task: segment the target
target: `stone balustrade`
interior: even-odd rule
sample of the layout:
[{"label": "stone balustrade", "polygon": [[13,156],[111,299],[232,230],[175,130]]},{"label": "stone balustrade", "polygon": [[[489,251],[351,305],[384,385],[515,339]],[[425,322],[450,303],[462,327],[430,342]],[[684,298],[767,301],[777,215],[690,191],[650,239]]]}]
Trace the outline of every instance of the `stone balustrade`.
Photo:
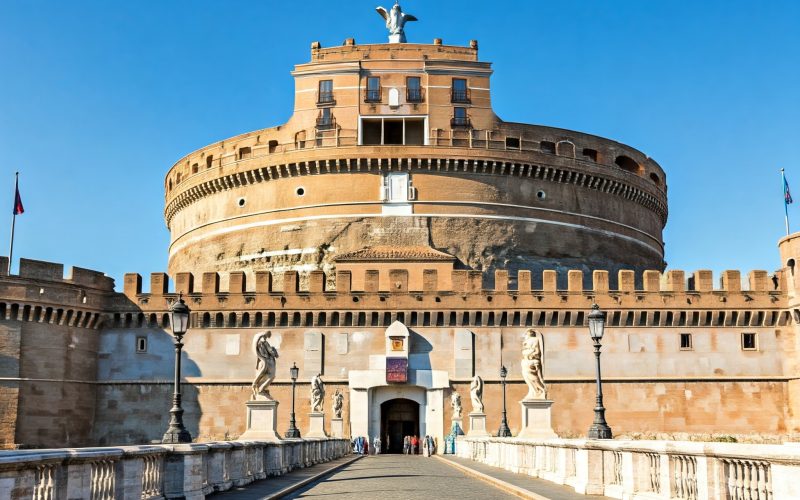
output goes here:
[{"label": "stone balustrade", "polygon": [[277,442],[249,441],[214,442],[179,445],[159,445],[92,448],[32,450],[0,452],[0,498],[37,500],[67,498],[99,499],[204,498],[206,494],[226,490],[272,476],[282,475],[292,470],[332,460],[351,453],[350,442],[344,439],[292,439]]},{"label": "stone balustrade", "polygon": [[556,439],[541,441],[512,438],[478,438],[458,437],[456,452],[458,456],[521,474],[525,474],[572,487],[579,493],[604,495],[615,498],[674,499],[700,500],[725,498],[735,500],[770,500],[797,498],[800,487],[800,444],[768,445],[699,442]]}]

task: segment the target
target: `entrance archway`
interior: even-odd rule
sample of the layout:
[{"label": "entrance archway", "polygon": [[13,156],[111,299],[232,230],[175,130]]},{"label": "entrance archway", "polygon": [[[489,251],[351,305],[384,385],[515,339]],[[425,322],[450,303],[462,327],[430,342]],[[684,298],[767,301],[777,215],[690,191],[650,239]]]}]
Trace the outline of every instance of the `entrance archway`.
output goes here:
[{"label": "entrance archway", "polygon": [[384,453],[402,453],[403,441],[404,436],[409,436],[414,435],[419,436],[420,432],[419,425],[419,403],[408,399],[397,398],[386,401],[381,404],[381,436],[383,443]]}]

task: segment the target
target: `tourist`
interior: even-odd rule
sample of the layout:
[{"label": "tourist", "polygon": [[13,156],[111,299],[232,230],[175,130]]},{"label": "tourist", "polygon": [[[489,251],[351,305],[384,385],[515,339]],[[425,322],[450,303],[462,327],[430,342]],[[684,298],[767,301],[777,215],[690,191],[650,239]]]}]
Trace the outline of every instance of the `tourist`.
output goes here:
[{"label": "tourist", "polygon": [[367,438],[362,438],[363,440],[363,445],[364,447],[362,455],[369,455],[369,439]]},{"label": "tourist", "polygon": [[403,454],[409,454],[410,444],[410,437],[408,436],[404,436],[403,441]]},{"label": "tourist", "polygon": [[419,442],[417,437],[415,434],[411,439],[411,454],[415,455],[418,454],[418,446]]},{"label": "tourist", "polygon": [[380,437],[376,436],[373,441],[373,454],[378,455],[381,453],[381,442]]},{"label": "tourist", "polygon": [[423,454],[426,458],[430,456],[429,444],[428,437],[427,434],[423,440],[422,448],[423,450]]}]

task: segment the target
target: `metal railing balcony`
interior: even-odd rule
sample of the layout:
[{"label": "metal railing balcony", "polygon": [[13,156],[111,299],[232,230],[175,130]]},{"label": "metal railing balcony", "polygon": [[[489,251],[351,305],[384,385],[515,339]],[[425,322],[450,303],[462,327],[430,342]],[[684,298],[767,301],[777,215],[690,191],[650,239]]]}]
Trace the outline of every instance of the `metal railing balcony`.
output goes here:
[{"label": "metal railing balcony", "polygon": [[410,103],[420,103],[424,101],[423,92],[421,88],[409,88],[407,90],[406,101]]},{"label": "metal railing balcony", "polygon": [[469,117],[455,117],[455,116],[451,118],[451,127],[470,127],[471,123]]},{"label": "metal railing balcony", "polygon": [[368,103],[372,103],[381,102],[382,98],[380,89],[366,89],[365,94],[364,101]]},{"label": "metal railing balcony", "polygon": [[471,102],[469,92],[468,90],[461,90],[451,89],[451,103],[469,104]]},{"label": "metal railing balcony", "polygon": [[317,92],[317,105],[333,105],[336,103],[333,92]]}]

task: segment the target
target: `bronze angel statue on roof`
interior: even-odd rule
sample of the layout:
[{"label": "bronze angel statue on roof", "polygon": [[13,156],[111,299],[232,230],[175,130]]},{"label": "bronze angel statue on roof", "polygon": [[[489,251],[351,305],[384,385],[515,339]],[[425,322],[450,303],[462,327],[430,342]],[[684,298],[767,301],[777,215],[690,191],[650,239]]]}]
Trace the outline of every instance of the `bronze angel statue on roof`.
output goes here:
[{"label": "bronze angel statue on roof", "polygon": [[419,20],[414,16],[403,12],[401,7],[397,1],[390,11],[381,6],[377,7],[376,10],[386,21],[386,26],[389,31],[389,43],[405,43],[406,39],[404,31],[404,26],[406,22]]}]

